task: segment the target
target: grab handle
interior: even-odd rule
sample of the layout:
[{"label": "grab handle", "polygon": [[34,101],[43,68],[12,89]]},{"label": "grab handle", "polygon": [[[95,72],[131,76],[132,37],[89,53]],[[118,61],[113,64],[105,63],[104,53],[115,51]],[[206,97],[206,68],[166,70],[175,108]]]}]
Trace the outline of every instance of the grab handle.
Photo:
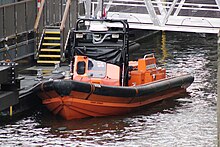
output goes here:
[{"label": "grab handle", "polygon": [[154,54],[152,53],[150,54],[148,54],[144,55],[144,59],[147,57],[153,57],[154,59]]}]

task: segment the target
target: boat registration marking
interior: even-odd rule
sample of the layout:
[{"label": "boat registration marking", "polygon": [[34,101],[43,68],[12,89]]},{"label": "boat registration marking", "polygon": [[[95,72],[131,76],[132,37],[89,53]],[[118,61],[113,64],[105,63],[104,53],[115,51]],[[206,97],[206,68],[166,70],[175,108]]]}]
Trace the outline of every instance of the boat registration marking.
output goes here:
[{"label": "boat registration marking", "polygon": [[101,85],[99,84],[94,84],[95,87],[101,88]]}]

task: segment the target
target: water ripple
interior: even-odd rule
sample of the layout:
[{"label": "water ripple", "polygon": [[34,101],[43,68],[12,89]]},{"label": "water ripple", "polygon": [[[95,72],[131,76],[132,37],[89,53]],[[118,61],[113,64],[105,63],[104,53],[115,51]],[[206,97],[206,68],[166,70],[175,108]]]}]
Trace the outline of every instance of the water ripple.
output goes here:
[{"label": "water ripple", "polygon": [[[28,116],[19,120],[0,126],[0,146],[46,146],[51,147],[58,146],[89,146],[93,147],[106,146],[115,146],[154,147],[158,146],[163,147],[190,147],[194,146],[199,147],[210,146],[217,146],[217,116],[216,109],[217,90],[216,92],[217,84],[216,78],[217,76],[217,65],[216,38],[211,35],[209,39],[199,37],[199,34],[185,33],[167,33],[167,41],[166,48],[160,48],[160,44],[155,45],[151,44],[153,41],[160,42],[161,37],[157,36],[149,42],[144,42],[141,50],[131,56],[131,58],[138,58],[149,52],[154,52],[159,62],[159,64],[167,68],[167,72],[171,75],[177,75],[183,72],[189,72],[195,76],[195,81],[188,89],[188,94],[175,99],[163,102],[147,108],[141,111],[124,116],[97,118],[93,118],[78,120],[66,121],[51,114],[43,108],[40,108]],[[167,55],[163,55],[166,51]]]}]

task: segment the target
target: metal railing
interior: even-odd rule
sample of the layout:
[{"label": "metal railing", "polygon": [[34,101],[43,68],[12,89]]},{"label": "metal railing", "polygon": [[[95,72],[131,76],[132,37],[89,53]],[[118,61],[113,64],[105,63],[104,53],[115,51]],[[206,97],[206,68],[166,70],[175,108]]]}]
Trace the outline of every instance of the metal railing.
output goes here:
[{"label": "metal railing", "polygon": [[65,50],[66,50],[65,46],[65,42],[68,37],[67,34],[68,36],[68,31],[71,29],[69,28],[74,26],[71,25],[70,27],[70,23],[67,23],[67,21],[71,21],[69,15],[70,17],[70,8],[72,0],[67,0],[66,5],[63,16],[60,27],[61,38],[60,42],[61,50],[61,59],[62,61],[65,60]]},{"label": "metal railing", "polygon": [[16,60],[25,56],[30,56],[30,54],[33,54],[33,46],[32,48],[34,38],[33,34],[33,30],[34,22],[36,15],[36,11],[37,9],[35,0],[26,0],[24,1],[18,2],[4,5],[0,6],[0,60],[4,60],[8,58],[12,60]]},{"label": "metal railing", "polygon": [[[107,17],[110,18],[127,19],[131,27],[138,27],[137,23],[138,24],[142,24],[139,28],[157,29],[166,30],[166,27],[174,27],[170,29],[179,29],[177,26],[184,28],[179,31],[184,31],[185,28],[189,27],[201,27],[199,28],[201,31],[201,28],[208,29],[207,32],[213,32],[217,33],[220,26],[220,4],[219,0],[200,0],[196,1],[184,0],[104,0],[104,7],[107,13]],[[100,5],[102,0],[84,0],[85,6],[89,6],[89,1],[91,1],[91,8],[86,9],[86,14],[90,14],[90,17],[97,17],[97,18],[101,16],[101,9]],[[193,31],[193,29],[189,28],[189,31]],[[131,24],[134,23],[134,26]]]},{"label": "metal railing", "polygon": [[[37,15],[34,26],[35,38],[35,59],[37,59],[39,55],[40,48],[39,48],[41,45],[43,37],[44,32],[43,31],[43,27],[41,25],[43,25],[43,18],[41,17],[43,12],[43,9],[45,4],[45,0],[42,0],[41,3],[41,5],[37,14]],[[40,26],[39,23],[41,23],[41,24]]]},{"label": "metal railing", "polygon": [[7,37],[15,36],[18,34],[19,34],[33,30],[33,26],[36,14],[36,4],[34,0],[27,0],[25,1],[19,2],[11,4],[0,6],[0,40],[1,40]]},{"label": "metal railing", "polygon": [[17,0],[0,0],[0,5],[5,5],[6,4],[13,3],[17,2]]},{"label": "metal railing", "polygon": [[65,56],[66,48],[67,46],[70,33],[70,30],[75,26],[76,22],[76,21],[78,18],[78,0],[67,0],[65,9],[63,15],[60,27],[61,39],[61,43],[60,41],[61,47],[61,60],[63,61],[65,60]]}]

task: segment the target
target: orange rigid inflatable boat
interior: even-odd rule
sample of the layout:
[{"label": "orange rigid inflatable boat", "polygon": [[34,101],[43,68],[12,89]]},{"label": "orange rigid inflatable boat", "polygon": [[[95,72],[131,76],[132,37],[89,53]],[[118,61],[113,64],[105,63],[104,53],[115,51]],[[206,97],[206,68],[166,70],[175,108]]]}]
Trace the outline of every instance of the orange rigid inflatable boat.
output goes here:
[{"label": "orange rigid inflatable boat", "polygon": [[[68,120],[90,117],[96,117],[114,115],[122,115],[136,110],[151,103],[173,97],[185,92],[187,87],[193,82],[194,77],[188,74],[180,76],[167,78],[166,71],[164,68],[158,68],[156,65],[156,60],[153,54],[146,55],[137,61],[129,61],[128,24],[125,20],[105,20],[81,19],[77,21],[76,30],[72,30],[70,39],[69,54],[71,60],[70,71],[72,76],[68,79],[46,81],[41,83],[37,88],[37,92],[43,103],[50,111],[57,115],[59,115]],[[113,23],[115,23],[122,26],[122,29],[111,27]],[[92,25],[104,25],[104,28],[98,27],[95,30]]]}]

